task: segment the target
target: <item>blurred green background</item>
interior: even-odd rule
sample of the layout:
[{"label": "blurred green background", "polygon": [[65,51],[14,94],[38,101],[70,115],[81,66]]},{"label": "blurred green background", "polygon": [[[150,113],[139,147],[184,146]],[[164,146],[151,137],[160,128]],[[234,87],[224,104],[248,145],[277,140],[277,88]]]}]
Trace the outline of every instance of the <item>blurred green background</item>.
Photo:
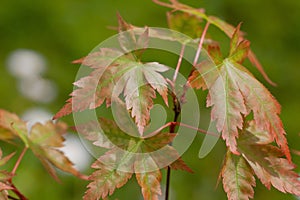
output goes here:
[{"label": "blurred green background", "polygon": [[[120,13],[127,21],[135,25],[142,26],[167,27],[165,13],[168,9],[156,5],[149,0],[129,0],[125,1],[117,0],[55,0],[49,1],[27,0],[2,0],[0,10],[0,94],[0,108],[22,115],[29,109],[36,108],[41,108],[53,115],[64,103],[71,91],[78,67],[70,62],[87,54],[102,41],[117,32],[107,27],[117,27],[116,11]],[[254,67],[249,68],[271,91],[282,105],[282,117],[287,133],[288,140],[292,149],[300,149],[299,143],[300,139],[299,135],[300,129],[298,113],[300,113],[300,68],[299,64],[300,46],[300,1],[292,0],[281,1],[277,0],[238,0],[182,0],[182,2],[196,7],[204,7],[208,14],[215,15],[235,25],[243,21],[242,30],[247,33],[247,37],[252,43],[252,47],[272,80],[279,84],[275,88],[266,83]],[[194,174],[178,171],[172,172],[171,185],[171,200],[181,200],[185,199],[196,200],[202,199],[206,200],[227,199],[221,185],[215,188],[224,152],[224,142],[219,142],[215,149],[204,159],[198,159],[198,153],[203,136],[198,136],[189,150],[182,156],[195,172]],[[22,192],[32,200],[42,199],[47,200],[74,200],[81,199],[87,183],[65,174],[61,174],[62,183],[56,183],[42,168],[40,163],[33,157],[31,153],[27,153],[19,169],[15,182]],[[19,49],[26,49],[34,51],[43,56],[47,70],[40,76],[55,84],[58,92],[56,98],[50,101],[36,101],[26,97],[19,92],[23,83],[8,72],[10,54]],[[131,180],[124,188],[118,189],[111,199],[141,199],[140,191],[135,181]],[[270,192],[258,182],[254,199],[258,200],[267,198],[275,200],[297,199],[291,195],[284,195],[271,188]],[[6,147],[3,152],[7,154],[13,151],[13,147]],[[300,159],[293,155],[294,162],[300,166]],[[69,116],[64,119],[71,124],[72,120]],[[228,46],[228,40],[224,39],[224,44]],[[88,168],[84,172],[89,173]]]}]

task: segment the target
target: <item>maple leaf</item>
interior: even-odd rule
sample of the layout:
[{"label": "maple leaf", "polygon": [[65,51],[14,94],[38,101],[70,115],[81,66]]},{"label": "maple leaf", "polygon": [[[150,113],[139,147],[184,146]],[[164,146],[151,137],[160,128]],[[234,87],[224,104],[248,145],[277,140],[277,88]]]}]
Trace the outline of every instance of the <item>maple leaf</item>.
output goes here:
[{"label": "maple leaf", "polygon": [[253,198],[253,188],[255,184],[253,175],[255,174],[264,185],[269,189],[273,186],[278,190],[284,193],[288,192],[295,195],[300,195],[300,183],[299,176],[294,170],[296,166],[287,159],[283,157],[284,155],[283,151],[276,146],[272,145],[273,140],[266,131],[258,129],[254,121],[250,121],[241,133],[237,142],[238,144],[238,150],[241,154],[239,156],[235,155],[230,152],[227,152],[224,164],[221,173],[223,180],[223,187],[229,199],[246,199]]},{"label": "maple leaf", "polygon": [[161,195],[160,181],[161,179],[161,172],[159,171],[155,171],[153,172],[137,173],[136,176],[136,178],[139,184],[142,188],[142,193],[145,200],[158,200],[158,195]]},{"label": "maple leaf", "polygon": [[[99,122],[94,122],[80,125],[78,128],[87,139],[93,141],[94,145],[108,149],[109,149],[106,153],[99,157],[97,163],[102,163],[100,169],[92,174],[90,178],[93,182],[89,184],[89,189],[86,194],[86,199],[103,198],[112,193],[117,188],[122,186],[131,176],[131,174],[135,173],[138,182],[142,189],[142,192],[145,199],[157,199],[159,194],[161,195],[160,183],[161,175],[160,168],[166,167],[172,160],[171,168],[184,170],[189,172],[193,172],[184,162],[180,157],[175,149],[168,144],[175,138],[175,134],[165,133],[157,133],[151,137],[143,138],[136,137],[131,134],[126,133],[117,126],[117,123],[111,120],[103,118],[99,118]],[[105,185],[106,180],[104,174],[109,173],[110,175],[120,177],[116,183],[110,182],[109,186],[104,186],[105,189],[97,187],[102,187],[101,184]],[[137,126],[133,123],[129,123],[127,126],[128,130],[132,130],[137,132]],[[119,109],[122,113],[124,109]],[[135,128],[130,128],[130,126],[135,126]]]},{"label": "maple leaf", "polygon": [[119,13],[118,14],[117,16],[118,18],[119,25],[118,29],[119,33],[118,37],[119,43],[121,47],[126,53],[133,52],[138,58],[141,56],[148,46],[149,42],[149,29],[146,27],[143,33],[137,38],[134,29],[135,28],[133,25],[129,24],[123,19]]},{"label": "maple leaf", "polygon": [[17,137],[17,133],[15,131],[12,127],[12,122],[19,121],[21,121],[20,120],[17,115],[8,112],[4,110],[0,109],[0,140],[7,141],[9,141]]},{"label": "maple leaf", "polygon": [[56,173],[52,166],[53,165],[58,168],[65,172],[67,172],[79,177],[82,176],[73,166],[73,163],[65,156],[63,152],[58,149],[64,146],[63,143],[65,139],[61,136],[66,132],[67,128],[66,124],[59,122],[54,124],[50,121],[43,125],[39,123],[33,125],[29,135],[27,135],[29,143],[29,147],[33,152],[37,156],[48,171],[54,178],[58,180]]},{"label": "maple leaf", "polygon": [[243,157],[237,156],[228,151],[226,156],[224,165],[223,166],[221,174],[223,178],[223,186],[229,200],[248,200],[249,198],[253,198],[254,193],[253,186],[254,188],[256,184],[255,182],[255,178],[253,172],[251,168],[247,162]]},{"label": "maple leaf", "polygon": [[99,169],[93,173],[90,177],[89,179],[93,181],[88,186],[89,189],[87,190],[83,199],[86,200],[96,200],[102,198],[106,198],[107,196],[112,194],[116,188],[120,188],[121,187],[131,178],[132,174],[133,173],[124,172],[116,170],[107,169],[101,162],[97,161],[92,165],[92,168]]},{"label": "maple leaf", "polygon": [[[117,96],[123,93],[125,97],[126,106],[128,110],[131,110],[132,117],[134,118],[141,136],[144,128],[146,126],[150,118],[149,112],[153,105],[153,101],[152,99],[156,97],[155,90],[162,96],[166,104],[168,104],[167,93],[167,83],[164,77],[160,73],[167,71],[168,67],[155,62],[145,63],[146,64],[134,61],[128,56],[124,56],[114,61],[113,57],[117,58],[121,53],[116,50],[114,51],[110,49],[100,49],[100,51],[91,54],[86,58],[78,62],[81,62],[95,69],[90,75],[82,78],[73,84],[79,87],[71,93],[72,98],[68,100],[66,105],[53,117],[55,119],[71,113],[100,107],[106,99],[107,106],[111,105],[112,92],[115,86],[117,89],[115,95]],[[102,60],[106,60],[103,63]],[[109,64],[110,60],[112,63]]]},{"label": "maple leaf", "polygon": [[107,149],[111,149],[116,146],[122,149],[127,149],[132,138],[127,134],[120,130],[115,122],[109,119],[104,118],[100,116],[99,121],[93,121],[77,126],[76,125],[77,132],[78,131],[83,135],[84,135],[87,140],[93,141],[94,146],[102,147]]},{"label": "maple leaf", "polygon": [[273,139],[274,139],[284,152],[287,158],[291,160],[290,154],[282,123],[278,115],[280,114],[280,105],[268,90],[244,67],[238,63],[242,62],[249,52],[249,42],[240,39],[239,26],[238,26],[232,39],[229,57],[223,60],[223,62],[216,66],[209,62],[205,61],[196,66],[198,72],[194,72],[189,79],[191,86],[195,88],[208,88],[209,92],[207,100],[207,106],[213,106],[211,114],[212,119],[216,120],[218,131],[222,132],[222,136],[228,146],[233,153],[238,154],[236,143],[236,139],[238,136],[238,132],[243,129],[244,118],[252,111],[253,113],[255,123],[259,129],[267,131]]},{"label": "maple leaf", "polygon": [[192,38],[199,38],[202,32],[201,21],[202,20],[197,17],[186,13],[180,13],[168,12],[167,14],[168,24],[169,28],[187,35],[191,37]]},{"label": "maple leaf", "polygon": [[[182,11],[183,13],[187,13],[191,15],[193,15],[205,20],[211,24],[215,25],[217,27],[222,31],[229,37],[231,38],[235,31],[235,27],[221,19],[217,17],[207,15],[204,11],[204,9],[195,8],[182,4],[175,0],[170,0],[171,4],[169,4],[163,3],[157,0],[152,1],[156,3],[167,7],[172,8],[177,11]],[[254,53],[250,48],[247,56],[250,61],[258,70],[262,75],[266,81],[270,84],[274,86],[276,86],[276,85],[268,76],[264,70],[263,66],[261,64]],[[242,33],[242,38],[244,34]]]},{"label": "maple leaf", "polygon": [[[90,54],[87,57],[74,61],[74,63],[82,63],[83,65],[88,66],[95,69],[90,75],[82,78],[73,84],[79,88],[75,90],[69,95],[73,98],[68,99],[66,104],[63,107],[54,117],[54,119],[57,119],[74,112],[82,111],[88,109],[93,109],[102,105],[105,100],[108,107],[111,101],[111,94],[114,84],[114,79],[119,78],[122,74],[118,73],[116,66],[121,63],[114,63],[115,59],[121,56],[122,52],[116,50],[105,48],[103,48],[98,51]],[[105,69],[109,67],[109,69]]]},{"label": "maple leaf", "polygon": [[21,120],[18,116],[7,111],[1,110],[0,115],[1,115],[0,126],[5,127],[7,134],[13,135],[17,138],[20,138],[24,143],[26,147],[31,149],[32,151],[40,160],[44,166],[53,177],[58,180],[56,173],[52,166],[53,165],[61,170],[66,172],[71,173],[79,177],[84,177],[73,166],[72,162],[57,148],[63,147],[64,139],[62,135],[66,132],[68,126],[64,123],[60,122],[54,124],[51,120],[44,124],[37,123],[32,126],[29,131],[25,122]]},{"label": "maple leaf", "polygon": [[256,175],[265,186],[270,189],[271,185],[280,191],[286,193],[286,192],[300,196],[300,183],[299,176],[295,171],[294,173],[295,166],[289,159],[283,158],[284,154],[282,150],[275,146],[271,145],[272,140],[268,137],[265,136],[269,134],[265,131],[261,131],[256,125],[254,121],[252,121],[246,130],[242,133],[238,142],[238,146],[239,150],[243,156],[247,161],[253,170]]},{"label": "maple leaf", "polygon": [[[112,149],[98,160],[107,161],[109,160],[109,163],[114,163],[112,167],[116,166],[115,164],[116,160],[115,156],[121,157],[125,155],[123,150],[127,150],[133,154],[136,153],[150,153],[145,155],[146,158],[150,157],[159,167],[165,167],[164,165],[170,161],[174,161],[172,166],[177,169],[181,169],[189,172],[193,171],[181,160],[179,155],[175,148],[168,144],[172,141],[176,135],[169,133],[159,133],[151,137],[143,138],[138,138],[124,132],[120,129],[114,121],[100,117],[99,120],[99,124],[96,122],[89,123],[81,125],[83,128],[79,128],[84,136],[89,140],[93,141],[93,144],[97,146]],[[144,157],[131,155],[137,160],[138,160]],[[111,154],[114,154],[113,159],[111,162]],[[132,163],[135,162],[131,160]],[[98,128],[101,127],[101,130]]]}]

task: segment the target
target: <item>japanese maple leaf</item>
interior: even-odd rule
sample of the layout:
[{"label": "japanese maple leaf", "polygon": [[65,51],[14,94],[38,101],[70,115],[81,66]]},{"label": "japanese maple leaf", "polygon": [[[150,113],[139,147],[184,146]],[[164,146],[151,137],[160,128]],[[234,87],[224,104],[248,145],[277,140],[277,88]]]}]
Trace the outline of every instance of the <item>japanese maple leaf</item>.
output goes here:
[{"label": "japanese maple leaf", "polygon": [[17,137],[17,133],[15,131],[12,127],[12,122],[20,121],[20,120],[17,115],[8,112],[4,110],[0,109],[0,140],[9,141]]},{"label": "japanese maple leaf", "polygon": [[295,195],[300,195],[300,184],[299,175],[294,170],[296,166],[287,159],[283,157],[284,155],[283,151],[276,146],[272,145],[273,140],[267,132],[258,129],[254,121],[250,121],[248,125],[242,132],[237,142],[238,144],[238,150],[241,154],[239,156],[235,155],[230,152],[227,153],[221,174],[223,178],[223,187],[229,199],[236,200],[253,198],[253,188],[255,185],[254,174],[262,182],[269,190],[271,186],[284,193],[288,192]]},{"label": "japanese maple leaf", "polygon": [[222,170],[221,175],[223,178],[223,186],[229,200],[248,200],[249,198],[253,198],[254,194],[254,192],[253,188],[256,184],[254,175],[253,171],[250,166],[244,158],[240,156],[237,156],[228,151],[225,160]]},{"label": "japanese maple leaf", "polygon": [[[120,187],[126,183],[133,173],[135,173],[138,182],[142,189],[142,194],[146,200],[158,199],[158,197],[161,193],[160,185],[161,175],[160,168],[165,167],[167,162],[171,160],[174,162],[170,164],[172,169],[179,169],[191,172],[192,171],[179,156],[176,150],[168,144],[175,138],[175,134],[165,133],[159,133],[148,138],[138,138],[124,132],[117,126],[116,122],[100,117],[99,122],[101,129],[97,128],[96,122],[80,125],[80,129],[86,138],[92,141],[94,145],[108,149],[106,153],[99,157],[97,162],[91,167],[98,169],[89,178],[93,181],[89,184],[89,188],[86,194],[86,199],[91,199],[104,198],[112,193],[115,189]],[[137,128],[129,128],[129,130],[136,130]],[[112,179],[116,176],[116,183]]]},{"label": "japanese maple leaf", "polygon": [[65,140],[62,135],[66,132],[67,128],[66,124],[58,122],[59,123],[54,124],[50,121],[43,125],[39,123],[33,125],[30,132],[27,136],[28,142],[29,147],[33,152],[40,160],[45,167],[52,176],[58,180],[56,173],[52,166],[53,165],[61,170],[75,175],[79,177],[82,175],[73,167],[73,163],[65,156],[63,152],[58,149],[64,146],[63,142]]},{"label": "japanese maple leaf", "polygon": [[249,127],[242,133],[240,138],[238,142],[238,146],[239,150],[243,156],[247,161],[253,170],[256,175],[265,186],[269,189],[271,185],[280,191],[286,193],[286,192],[300,196],[300,184],[299,175],[294,171],[295,165],[289,160],[283,157],[285,155],[283,151],[279,148],[271,144],[272,139],[265,136],[269,134],[265,131],[260,131],[262,130],[256,127],[256,122],[251,122]]},{"label": "japanese maple leaf", "polygon": [[197,17],[196,16],[185,13],[181,13],[175,12],[177,13],[172,12],[168,12],[167,15],[168,22],[168,26],[172,29],[187,35],[193,38],[199,38],[201,35],[202,30],[201,25],[202,20]]},{"label": "japanese maple leaf", "polygon": [[96,200],[101,198],[103,199],[107,197],[109,195],[113,194],[116,188],[119,188],[126,184],[129,179],[131,178],[132,174],[133,173],[124,172],[116,170],[109,169],[104,166],[101,162],[97,161],[92,165],[92,168],[97,169],[89,178],[92,181],[88,186],[89,189],[87,190],[83,199],[86,200]]},{"label": "japanese maple leaf", "polygon": [[[135,162],[134,167],[137,172],[138,170],[138,173],[136,173],[136,179],[142,190],[142,193],[145,200],[158,200],[158,196],[162,194],[160,185],[161,177],[162,177],[161,172],[155,162],[154,163],[152,159],[147,159],[144,157]],[[155,169],[157,170],[152,170]]]},{"label": "japanese maple leaf", "polygon": [[73,166],[72,162],[57,148],[63,147],[64,140],[63,135],[67,129],[67,125],[61,122],[55,123],[49,120],[46,124],[37,123],[32,126],[29,131],[26,125],[26,122],[22,121],[18,116],[12,113],[3,110],[2,109],[0,113],[3,118],[0,122],[0,126],[5,127],[7,134],[11,134],[18,138],[22,140],[27,148],[31,149],[37,158],[38,157],[44,166],[53,177],[58,180],[56,173],[52,166],[54,166],[66,172],[71,173],[77,176],[82,177],[82,176]]},{"label": "japanese maple leaf", "polygon": [[[235,27],[230,24],[219,18],[214,16],[210,16],[206,14],[204,9],[194,8],[180,3],[176,0],[172,0],[170,5],[166,4],[162,5],[172,8],[177,11],[181,11],[185,13],[199,17],[201,19],[203,19],[217,27],[222,31],[229,37],[231,38],[235,31]],[[261,64],[254,53],[250,48],[248,53],[247,56],[250,61],[258,70],[262,75],[267,82],[274,86],[276,85],[268,76],[264,70],[263,66]],[[241,33],[240,38],[243,39],[243,33]],[[157,3],[158,1],[154,0],[153,1]]]},{"label": "japanese maple leaf", "polygon": [[58,118],[71,113],[81,111],[88,109],[93,109],[102,105],[105,100],[108,107],[110,106],[114,88],[116,91],[115,95],[124,94],[127,109],[131,111],[131,114],[137,124],[140,134],[142,134],[144,128],[147,124],[150,118],[149,112],[153,105],[153,101],[152,99],[156,97],[155,90],[162,96],[166,104],[168,103],[167,94],[167,83],[164,77],[160,73],[167,71],[169,68],[156,62],[144,63],[133,61],[131,57],[125,56],[118,58],[122,53],[116,50],[106,49],[100,49],[100,51],[91,54],[84,59],[79,61],[88,66],[94,68],[90,75],[82,78],[73,84],[79,87],[71,93],[72,98],[68,100],[66,105],[56,114],[54,118]]},{"label": "japanese maple leaf", "polygon": [[119,24],[118,29],[119,32],[118,37],[119,42],[120,46],[125,53],[129,53],[131,52],[137,56],[139,58],[148,47],[149,41],[149,29],[146,27],[141,35],[136,34],[134,30],[135,28],[133,25],[129,24],[123,19],[119,13],[117,14]]},{"label": "japanese maple leaf", "polygon": [[[194,72],[189,79],[191,86],[198,88],[208,88],[209,92],[207,100],[207,106],[212,106],[211,118],[217,122],[217,127],[218,131],[222,132],[222,136],[228,146],[233,153],[238,154],[236,139],[239,134],[239,130],[243,129],[244,118],[252,111],[257,128],[267,131],[282,149],[288,159],[290,160],[290,154],[282,123],[278,115],[280,114],[280,105],[268,90],[244,67],[240,64],[245,58],[249,52],[249,47],[250,43],[248,41],[240,40],[239,33],[239,25],[235,33],[232,38],[229,57],[225,59],[218,65],[214,65],[210,62],[205,61],[196,66],[198,72]],[[212,57],[212,59],[219,63],[219,58]]]}]

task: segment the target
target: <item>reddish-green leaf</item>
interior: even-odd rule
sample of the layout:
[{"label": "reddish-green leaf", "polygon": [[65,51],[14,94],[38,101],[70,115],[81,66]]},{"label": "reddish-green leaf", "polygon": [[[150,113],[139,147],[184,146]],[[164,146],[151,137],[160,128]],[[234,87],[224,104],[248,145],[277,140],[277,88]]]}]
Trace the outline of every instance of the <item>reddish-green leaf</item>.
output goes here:
[{"label": "reddish-green leaf", "polygon": [[[182,4],[181,4],[174,0],[172,0],[170,5],[163,5],[169,7],[182,12],[197,16],[198,17],[204,19],[210,23],[214,25],[224,32],[227,36],[231,38],[234,33],[236,29],[234,27],[223,20],[219,18],[214,16],[210,16],[206,15],[203,11],[203,9],[198,9]],[[272,85],[276,85],[268,76],[264,70],[262,66],[256,57],[256,55],[252,52],[254,51],[249,50],[248,57],[251,62],[259,71],[262,74],[266,81]]]},{"label": "reddish-green leaf", "polygon": [[253,170],[256,175],[265,186],[269,189],[271,185],[280,191],[286,193],[286,192],[297,195],[300,195],[300,184],[299,175],[294,171],[295,165],[285,158],[283,158],[284,154],[281,149],[275,146],[271,145],[271,141],[268,141],[265,136],[267,133],[257,128],[255,123],[251,123],[249,128],[242,133],[238,142],[238,148],[242,155],[247,161]]},{"label": "reddish-green leaf", "polygon": [[[144,200],[158,200],[158,196],[161,195],[161,189],[160,185],[161,177],[161,172],[153,161],[152,159],[145,159],[145,156],[144,158],[137,160],[134,165],[135,169],[138,173],[136,173],[136,178],[138,183],[141,187]],[[155,169],[157,170],[152,170]]]},{"label": "reddish-green leaf", "polygon": [[[78,131],[85,136],[87,140],[93,141],[93,145],[101,147],[108,149],[112,149],[115,145],[116,146],[122,149],[127,149],[129,146],[130,141],[132,137],[121,130],[120,129],[114,121],[102,117],[97,121],[92,121],[88,123],[80,125],[81,126],[76,126],[77,131]],[[138,132],[136,131],[138,130],[130,129],[135,131],[132,134],[137,136]]]},{"label": "reddish-green leaf", "polygon": [[[150,119],[149,112],[153,105],[153,101],[152,99],[156,97],[155,90],[161,95],[166,103],[168,103],[167,94],[167,83],[163,76],[160,73],[167,71],[168,67],[155,62],[142,64],[144,63],[133,61],[128,56],[124,56],[115,61],[113,59],[114,55],[118,57],[120,52],[107,49],[101,49],[101,50],[90,55],[85,60],[81,61],[96,69],[89,76],[81,78],[81,79],[74,83],[78,88],[71,94],[72,98],[68,100],[67,104],[56,114],[54,118],[58,118],[71,113],[88,109],[93,109],[99,107],[106,100],[107,106],[110,106],[111,102],[113,88],[116,87],[116,97],[123,93],[125,97],[126,107],[129,110],[137,125],[140,133],[142,136],[144,127],[146,126]],[[108,61],[114,62],[109,65]],[[104,59],[104,62],[100,62]]]},{"label": "reddish-green leaf", "polygon": [[[89,140],[94,141],[95,145],[109,149],[106,153],[98,158],[98,161],[103,163],[103,169],[110,169],[103,171],[97,171],[90,177],[93,182],[89,185],[89,189],[86,194],[88,199],[92,199],[96,197],[105,197],[113,192],[115,188],[119,187],[118,184],[122,185],[128,176],[124,176],[125,179],[120,178],[120,182],[109,182],[109,187],[105,185],[102,175],[108,173],[112,176],[123,177],[121,171],[125,171],[135,173],[139,184],[142,188],[142,192],[145,199],[157,199],[161,193],[160,186],[161,173],[159,170],[170,164],[172,169],[179,169],[191,172],[192,171],[183,161],[175,149],[168,144],[173,141],[175,134],[165,133],[159,133],[151,137],[145,138],[140,138],[132,136],[132,133],[126,133],[117,126],[116,122],[103,118],[99,118],[99,124],[101,128],[101,132],[97,131],[97,127],[96,122],[91,123],[87,126],[82,125],[83,128],[79,128]],[[137,130],[129,127],[133,125],[129,123],[126,130]],[[103,184],[104,189],[100,189],[98,187]]]},{"label": "reddish-green leaf", "polygon": [[179,158],[171,164],[170,167],[173,170],[182,170],[190,173],[194,173],[194,171],[181,159],[183,158]]},{"label": "reddish-green leaf", "polygon": [[92,53],[84,58],[76,61],[76,63],[81,63],[94,69],[94,71],[88,76],[82,78],[73,84],[79,88],[71,93],[72,98],[68,99],[66,104],[64,106],[53,118],[56,119],[74,112],[82,111],[88,109],[93,109],[100,106],[105,100],[108,107],[111,102],[111,96],[112,90],[115,84],[118,79],[126,69],[120,70],[118,67],[121,63],[114,60],[122,55],[122,52],[115,50],[103,48],[98,51]]},{"label": "reddish-green leaf", "polygon": [[20,120],[18,116],[5,110],[1,110],[0,108],[0,140],[9,141],[17,137],[18,137],[18,133],[16,131],[12,126],[14,123],[18,123],[21,126],[26,129],[26,124]]},{"label": "reddish-green leaf", "polygon": [[229,200],[248,200],[249,198],[253,198],[254,194],[254,192],[253,188],[256,185],[254,175],[252,170],[247,162],[243,157],[237,156],[228,151],[226,155],[225,162],[223,166],[221,174],[223,179],[223,186]]},{"label": "reddish-green leaf", "polygon": [[201,23],[201,19],[197,18],[196,16],[185,13],[175,12],[168,12],[167,14],[168,24],[169,28],[174,29],[172,30],[178,31],[191,37],[192,38],[197,38],[201,36],[202,30]]},{"label": "reddish-green leaf", "polygon": [[107,196],[112,194],[116,188],[119,188],[123,186],[130,179],[132,175],[132,173],[123,172],[116,170],[112,169],[108,169],[102,164],[98,161],[96,161],[92,166],[93,168],[98,169],[98,170],[93,173],[90,177],[90,180],[94,181],[92,182],[88,185],[88,189],[85,194],[84,199],[85,200],[97,200],[101,198],[106,198]]},{"label": "reddish-green leaf", "polygon": [[248,55],[250,50],[250,43],[248,40],[244,40],[241,35],[240,31],[241,23],[240,23],[236,29],[232,37],[230,45],[230,49],[229,56],[230,58],[233,62],[242,63]]},{"label": "reddish-green leaf", "polygon": [[[208,106],[213,106],[211,115],[213,120],[216,120],[218,131],[222,132],[222,136],[231,151],[238,154],[236,144],[236,139],[238,136],[238,131],[243,129],[244,118],[252,111],[254,116],[254,120],[258,129],[267,131],[282,149],[288,159],[290,160],[290,154],[282,123],[278,115],[280,114],[280,105],[272,95],[248,70],[238,63],[245,56],[239,56],[245,53],[244,45],[243,41],[239,43],[232,41],[233,55],[229,58],[225,59],[220,65],[216,66],[212,65],[211,62],[204,61],[197,66],[196,67],[198,71],[193,73],[189,80],[190,84],[196,88],[209,88],[209,93],[207,103]],[[238,32],[237,32],[234,37],[236,39]]]},{"label": "reddish-green leaf", "polygon": [[219,44],[215,43],[208,45],[207,50],[207,51],[212,59],[216,65],[218,65],[222,63],[223,61],[223,59]]},{"label": "reddish-green leaf", "polygon": [[37,156],[48,171],[53,177],[57,179],[57,176],[52,166],[53,165],[63,171],[73,174],[77,176],[81,176],[81,174],[74,168],[72,162],[57,148],[63,147],[64,139],[62,135],[66,132],[67,127],[66,124],[59,122],[55,124],[49,121],[44,125],[38,123],[33,126],[32,127],[30,134],[28,134],[29,147],[33,152]]},{"label": "reddish-green leaf", "polygon": [[158,196],[161,195],[160,181],[161,179],[161,173],[158,169],[158,171],[151,172],[139,173],[136,174],[136,178],[138,182],[142,189],[142,193],[145,200],[158,200]]}]

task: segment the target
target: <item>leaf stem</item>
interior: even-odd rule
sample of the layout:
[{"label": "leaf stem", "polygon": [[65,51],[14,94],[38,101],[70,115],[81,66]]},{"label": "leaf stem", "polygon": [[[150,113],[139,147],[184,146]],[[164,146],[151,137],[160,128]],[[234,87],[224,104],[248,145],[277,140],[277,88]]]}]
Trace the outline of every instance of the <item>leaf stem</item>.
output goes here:
[{"label": "leaf stem", "polygon": [[20,164],[20,163],[24,156],[28,148],[29,147],[24,147],[24,148],[21,153],[16,163],[15,164],[15,165],[12,171],[12,174],[15,175],[16,171]]},{"label": "leaf stem", "polygon": [[185,46],[183,43],[181,50],[180,55],[176,68],[173,78],[172,82],[173,80],[173,84],[175,87],[175,84],[179,71],[182,61],[184,53],[185,47]]},{"label": "leaf stem", "polygon": [[198,46],[196,54],[194,59],[193,66],[195,67],[198,61],[202,48],[204,41],[208,28],[210,24],[210,22],[207,22],[201,36]]},{"label": "leaf stem", "polygon": [[[15,164],[11,173],[14,176],[15,175],[18,168],[25,154],[28,149],[29,148],[25,146],[22,151]],[[28,200],[16,187],[12,182],[12,178],[11,177],[8,181],[10,186],[13,188],[12,191],[13,192],[20,198],[17,200]],[[17,199],[11,196],[8,196],[9,199],[15,200]]]},{"label": "leaf stem", "polygon": [[[197,50],[193,63],[193,67],[195,67],[196,66],[201,53],[201,52],[205,38],[206,35],[210,24],[211,24],[208,20],[207,22],[201,36],[198,46]],[[181,103],[184,103],[185,101],[185,96],[187,91],[189,87],[189,84],[187,80],[187,83],[183,86],[183,90],[180,100]],[[190,77],[193,71],[192,69],[189,75]]]},{"label": "leaf stem", "polygon": [[171,4],[167,4],[169,3],[162,2],[158,0],[152,0],[153,2],[161,6],[172,8],[173,8],[173,5]]}]

